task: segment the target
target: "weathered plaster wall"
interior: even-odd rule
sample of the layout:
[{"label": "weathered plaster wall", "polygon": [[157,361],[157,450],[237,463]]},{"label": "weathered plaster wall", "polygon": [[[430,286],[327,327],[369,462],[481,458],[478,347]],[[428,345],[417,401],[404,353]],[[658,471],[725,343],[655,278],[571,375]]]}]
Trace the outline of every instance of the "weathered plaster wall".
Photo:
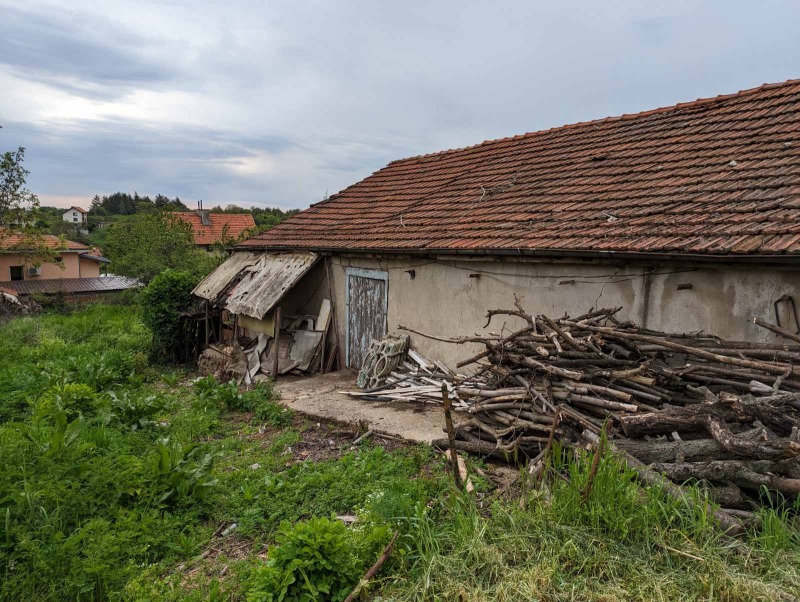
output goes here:
[{"label": "weathered plaster wall", "polygon": [[[786,293],[800,302],[800,270],[750,265],[741,267],[691,267],[632,265],[606,265],[571,263],[433,259],[407,259],[379,260],[335,255],[330,259],[340,340],[345,342],[345,269],[349,266],[388,271],[388,322],[390,331],[401,324],[434,335],[448,337],[503,330],[509,332],[521,326],[516,318],[495,318],[485,331],[487,309],[512,308],[516,293],[529,313],[546,313],[552,316],[584,313],[595,307],[623,306],[621,316],[655,329],[677,332],[705,330],[727,338],[760,341],[774,340],[774,335],[751,324],[755,315],[774,322],[774,301]],[[424,353],[451,365],[482,349],[474,345],[451,345],[412,335],[413,344]],[[681,284],[692,284],[692,289],[677,290]],[[405,270],[415,271],[414,279]]]}]

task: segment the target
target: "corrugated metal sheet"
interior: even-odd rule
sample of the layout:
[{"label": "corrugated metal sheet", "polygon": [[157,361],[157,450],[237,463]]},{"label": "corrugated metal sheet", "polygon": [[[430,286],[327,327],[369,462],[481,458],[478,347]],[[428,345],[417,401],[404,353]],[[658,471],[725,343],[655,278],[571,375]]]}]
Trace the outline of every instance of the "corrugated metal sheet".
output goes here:
[{"label": "corrugated metal sheet", "polygon": [[254,252],[234,252],[231,256],[202,281],[197,286],[193,291],[193,294],[204,299],[211,300],[215,299],[239,274],[243,269],[254,264],[264,253]]},{"label": "corrugated metal sheet", "polygon": [[140,282],[133,278],[112,275],[103,277],[87,278],[73,278],[0,282],[0,288],[7,288],[16,291],[22,295],[41,293],[41,294],[66,293],[71,294],[108,292],[128,289],[141,286]]},{"label": "corrugated metal sheet", "polygon": [[296,252],[298,253],[265,254],[258,258],[254,264],[244,269],[245,275],[230,294],[226,306],[229,311],[235,314],[244,314],[261,320],[280,300],[291,287],[317,262],[318,254],[308,252]]}]

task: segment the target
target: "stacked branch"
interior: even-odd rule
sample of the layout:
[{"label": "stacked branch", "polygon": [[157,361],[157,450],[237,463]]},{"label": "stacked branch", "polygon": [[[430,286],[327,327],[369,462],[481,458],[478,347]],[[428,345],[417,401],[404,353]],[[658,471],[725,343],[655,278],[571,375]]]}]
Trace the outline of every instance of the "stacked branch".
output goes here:
[{"label": "stacked branch", "polygon": [[[528,315],[517,301],[515,309],[488,311],[487,327],[496,316],[511,316],[521,319],[524,326],[511,334],[442,339],[456,344],[481,343],[485,349],[457,365],[478,368],[472,378],[439,369],[422,380],[401,370],[392,375],[393,381],[371,395],[391,394],[390,399],[441,401],[441,382],[451,387],[455,409],[463,418],[455,424],[457,449],[502,457],[535,458],[554,436],[564,443],[585,446],[605,427],[612,449],[648,471],[656,471],[677,483],[700,481],[724,505],[740,510],[756,508],[766,489],[792,498],[800,493],[800,354],[800,346],[729,341],[704,333],[672,334],[645,329],[617,318],[620,308],[599,310],[570,319]],[[756,324],[784,336],[779,327],[757,320]],[[400,328],[423,336],[431,336],[404,327]],[[445,438],[436,444],[450,446]]]}]

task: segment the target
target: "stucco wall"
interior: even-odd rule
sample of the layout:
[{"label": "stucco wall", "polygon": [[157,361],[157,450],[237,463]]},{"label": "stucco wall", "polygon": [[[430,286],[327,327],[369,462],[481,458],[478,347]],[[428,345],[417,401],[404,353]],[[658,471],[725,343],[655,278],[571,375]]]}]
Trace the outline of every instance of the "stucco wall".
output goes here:
[{"label": "stucco wall", "polygon": [[67,278],[96,277],[100,275],[99,263],[96,261],[80,258],[77,253],[62,253],[63,263],[63,269],[55,263],[46,263],[41,265],[41,276],[29,276],[24,256],[17,254],[0,254],[0,281],[11,281],[10,270],[11,266],[25,265],[24,280],[41,280]]},{"label": "stucco wall", "polygon": [[[788,293],[800,304],[800,270],[758,266],[726,267],[687,267],[640,265],[603,265],[571,263],[434,259],[380,260],[335,255],[330,260],[340,341],[345,341],[346,308],[345,291],[347,266],[388,271],[388,323],[390,331],[401,324],[433,335],[449,337],[501,330],[511,331],[521,325],[517,319],[496,317],[485,331],[487,309],[512,308],[515,294],[519,296],[527,311],[555,316],[584,313],[595,307],[623,306],[621,316],[651,328],[675,332],[708,331],[726,338],[759,341],[775,340],[774,335],[751,324],[755,315],[774,322],[774,301]],[[451,345],[412,335],[413,344],[424,353],[451,366],[482,348],[474,345]],[[679,290],[678,285],[692,284],[692,288]],[[405,270],[415,271],[413,280]]]}]

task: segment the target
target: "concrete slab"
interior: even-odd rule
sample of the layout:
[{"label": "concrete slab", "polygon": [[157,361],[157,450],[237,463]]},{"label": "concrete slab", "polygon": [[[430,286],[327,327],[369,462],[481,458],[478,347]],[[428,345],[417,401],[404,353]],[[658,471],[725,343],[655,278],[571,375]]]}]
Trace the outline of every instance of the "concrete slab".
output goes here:
[{"label": "concrete slab", "polygon": [[275,389],[281,394],[280,402],[287,407],[310,416],[353,423],[367,422],[370,428],[378,432],[398,436],[411,441],[427,443],[443,437],[444,415],[439,405],[402,402],[371,402],[349,396],[344,392],[356,390],[355,382],[357,373],[351,369],[327,374],[304,377],[280,377]]}]

